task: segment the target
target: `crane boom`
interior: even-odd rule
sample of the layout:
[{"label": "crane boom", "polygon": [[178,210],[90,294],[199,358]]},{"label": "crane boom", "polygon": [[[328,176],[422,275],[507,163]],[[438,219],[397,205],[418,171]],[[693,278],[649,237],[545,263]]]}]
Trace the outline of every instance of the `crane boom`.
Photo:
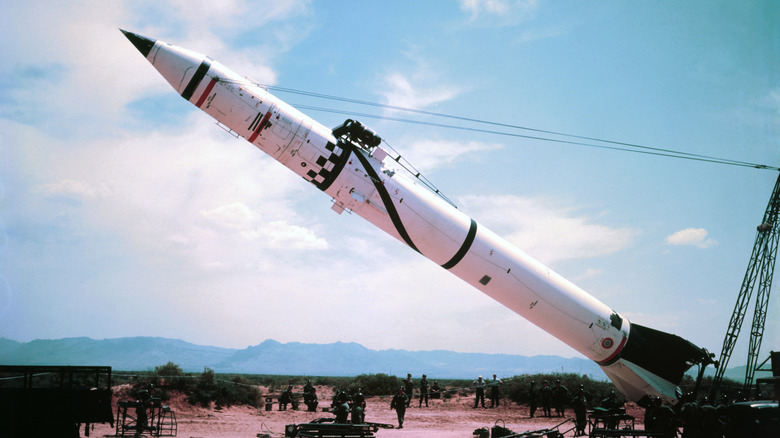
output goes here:
[{"label": "crane boom", "polygon": [[749,344],[747,370],[743,390],[749,390],[752,383],[763,335],[777,252],[780,233],[778,219],[780,212],[780,175],[779,175],[763,218],[762,222],[757,228],[756,240],[741,288],[729,324],[722,348],[718,366],[713,382],[710,394],[712,399],[716,396],[721,382],[741,329],[753,290],[757,284],[756,301]]}]

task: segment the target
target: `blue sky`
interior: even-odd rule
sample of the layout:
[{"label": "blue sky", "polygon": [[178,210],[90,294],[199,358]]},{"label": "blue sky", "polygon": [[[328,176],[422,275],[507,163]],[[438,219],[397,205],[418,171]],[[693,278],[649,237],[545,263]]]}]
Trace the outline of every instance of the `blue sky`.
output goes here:
[{"label": "blue sky", "polygon": [[[386,1],[174,1],[90,2],[5,1],[0,8],[0,49],[6,59],[0,70],[0,336],[24,342],[37,338],[158,336],[239,349],[270,338],[283,342],[358,342],[370,348],[574,356],[578,353],[355,216],[331,212],[329,199],[249,144],[225,133],[206,115],[181,99],[119,31],[119,27],[204,53],[252,79],[273,86],[773,166],[780,166],[780,13],[775,2],[708,2]],[[470,215],[636,323],[674,333],[718,354],[777,172],[397,122],[389,118],[464,125],[451,120],[280,92],[275,94],[293,105],[372,114],[386,118],[361,118]],[[777,295],[772,299],[762,352],[780,349]],[[305,110],[325,126],[336,126],[349,116],[329,112]],[[747,326],[730,365],[746,361]]]}]

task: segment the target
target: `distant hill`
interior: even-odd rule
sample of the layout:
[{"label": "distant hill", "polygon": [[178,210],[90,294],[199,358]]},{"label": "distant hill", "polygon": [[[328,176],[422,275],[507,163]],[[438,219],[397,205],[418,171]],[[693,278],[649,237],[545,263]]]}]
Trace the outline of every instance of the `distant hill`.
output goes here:
[{"label": "distant hill", "polygon": [[0,363],[16,365],[88,365],[111,366],[115,369],[124,370],[147,370],[172,361],[187,371],[202,371],[204,367],[223,360],[234,354],[235,350],[197,345],[178,340],[150,337],[138,337],[97,340],[85,337],[54,340],[35,340],[24,344],[0,338]]},{"label": "distant hill", "polygon": [[0,365],[88,365],[111,366],[114,370],[134,371],[151,370],[172,361],[187,372],[202,372],[205,366],[219,373],[237,373],[291,375],[345,376],[381,373],[400,376],[410,373],[414,375],[426,374],[440,378],[474,378],[478,375],[488,376],[494,373],[504,377],[532,373],[571,373],[584,374],[594,379],[606,380],[605,375],[594,362],[580,358],[565,358],[557,356],[528,356],[497,354],[462,353],[439,350],[434,351],[372,350],[355,343],[310,344],[300,343],[281,343],[271,339],[244,349],[235,349],[196,345],[179,340],[154,337],[134,337],[98,340],[83,337],[54,340],[38,340],[22,343],[0,337]]},{"label": "distant hill", "polygon": [[[309,344],[293,342],[285,343],[270,340],[242,349],[235,349],[196,345],[181,340],[153,337],[133,337],[98,340],[82,337],[54,340],[39,340],[23,343],[0,337],[0,365],[82,365],[111,366],[114,370],[131,371],[145,371],[172,361],[186,372],[202,372],[206,366],[220,373],[233,373],[285,375],[347,376],[382,373],[399,376],[411,373],[416,376],[424,373],[437,378],[474,378],[478,375],[489,376],[494,373],[502,377],[540,373],[577,373],[598,380],[608,380],[602,370],[592,361],[582,358],[565,358],[558,356],[529,356],[500,354],[460,353],[449,351],[372,350],[355,343]],[[725,376],[737,381],[744,380],[745,366],[728,369]],[[714,370],[708,367],[706,375],[714,375]]]}]

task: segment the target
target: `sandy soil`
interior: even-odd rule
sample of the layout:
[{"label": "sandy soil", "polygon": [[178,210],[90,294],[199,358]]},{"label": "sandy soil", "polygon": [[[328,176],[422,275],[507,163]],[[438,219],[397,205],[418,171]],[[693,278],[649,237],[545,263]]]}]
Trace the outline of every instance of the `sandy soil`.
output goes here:
[{"label": "sandy soil", "polygon": [[[489,429],[497,424],[518,432],[551,428],[563,423],[558,429],[568,437],[573,436],[573,411],[567,410],[565,418],[530,418],[527,406],[519,405],[504,399],[501,406],[493,409],[473,408],[473,397],[455,396],[448,400],[431,400],[428,407],[418,407],[418,398],[413,399],[412,407],[407,410],[403,429],[379,429],[375,435],[379,438],[456,437],[471,438],[475,430],[484,427]],[[321,403],[319,412],[309,412],[302,410],[279,411],[277,402],[271,411],[246,407],[232,407],[219,410],[190,406],[183,396],[178,396],[168,402],[175,413],[178,425],[177,437],[192,438],[253,438],[262,433],[275,437],[284,437],[285,425],[305,423],[318,418],[334,418],[330,412],[322,412],[322,408],[330,404],[329,388],[317,388]],[[390,397],[372,397],[367,399],[366,421],[398,425],[395,411],[390,409]],[[115,429],[108,424],[97,424],[90,432],[90,437],[104,437],[115,436]],[[635,416],[637,428],[641,425],[643,410],[633,405],[627,408],[628,413]],[[117,391],[120,395],[114,397],[114,403],[125,398],[121,397],[122,391]],[[264,394],[268,393],[267,389],[262,388]]]}]

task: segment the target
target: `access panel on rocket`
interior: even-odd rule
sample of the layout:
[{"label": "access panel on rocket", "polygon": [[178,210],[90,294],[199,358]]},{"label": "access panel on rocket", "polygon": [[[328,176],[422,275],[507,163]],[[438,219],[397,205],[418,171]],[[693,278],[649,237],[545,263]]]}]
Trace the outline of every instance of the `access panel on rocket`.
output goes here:
[{"label": "access panel on rocket", "polygon": [[202,54],[122,30],[125,35],[181,96],[333,198],[333,209],[339,212],[350,210],[572,347],[598,364],[627,398],[636,401],[646,396],[657,397],[676,403],[676,390],[684,374],[692,365],[706,363],[710,356],[706,351],[679,337],[632,323],[575,285],[524,253],[433,193],[383,164],[387,153],[379,147],[382,139],[357,121],[349,120],[334,129],[329,129],[221,64]]}]

